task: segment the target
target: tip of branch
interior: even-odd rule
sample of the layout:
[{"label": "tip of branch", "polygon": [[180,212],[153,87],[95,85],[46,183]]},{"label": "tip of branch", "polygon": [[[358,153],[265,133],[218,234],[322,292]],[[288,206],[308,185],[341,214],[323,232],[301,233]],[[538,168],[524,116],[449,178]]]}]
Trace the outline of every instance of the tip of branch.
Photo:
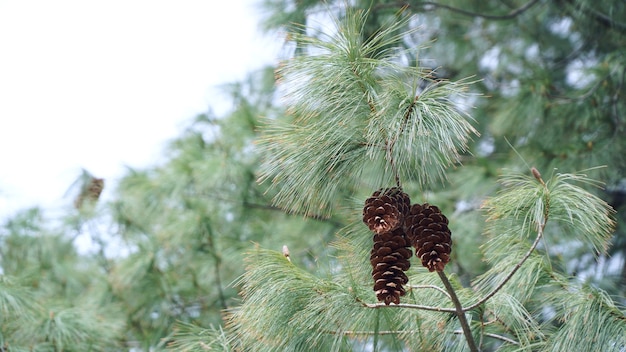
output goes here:
[{"label": "tip of branch", "polygon": [[289,249],[288,249],[287,245],[283,245],[282,249],[282,253],[287,259],[287,260],[291,262]]},{"label": "tip of branch", "polygon": [[533,175],[541,184],[545,186],[545,184],[543,180],[539,171],[534,167],[533,168],[532,166],[531,171]]}]

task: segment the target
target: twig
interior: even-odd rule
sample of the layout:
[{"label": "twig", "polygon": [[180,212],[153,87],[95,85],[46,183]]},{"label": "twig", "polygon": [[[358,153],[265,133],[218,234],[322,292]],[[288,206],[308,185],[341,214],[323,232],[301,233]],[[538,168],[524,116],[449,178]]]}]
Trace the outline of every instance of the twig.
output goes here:
[{"label": "twig", "polygon": [[[336,227],[343,227],[344,224],[329,217],[324,216],[317,214],[309,214],[302,212],[294,212],[277,206],[266,204],[260,204],[248,202],[247,201],[243,203],[244,207],[276,211],[282,212],[288,215],[302,216],[306,218],[322,222],[326,222]],[[224,199],[222,199],[228,201],[230,200]]]},{"label": "twig", "polygon": [[374,7],[374,10],[379,9],[393,7],[399,7],[400,5],[408,7],[416,7],[420,6],[427,11],[426,7],[430,7],[434,9],[441,8],[467,16],[478,17],[493,20],[507,20],[515,18],[523,13],[539,2],[539,0],[531,0],[526,4],[503,15],[493,15],[478,13],[431,1],[418,1],[414,3],[409,3],[405,1],[387,4],[381,4]]},{"label": "twig", "polygon": [[[361,331],[355,330],[348,330],[344,331],[326,331],[326,333],[334,335],[355,336],[362,336],[360,335],[370,336],[374,334],[374,331],[369,331],[365,330]],[[421,331],[415,330],[382,330],[377,332],[380,335],[391,335],[412,334],[416,334]],[[519,342],[507,337],[501,335],[490,333],[484,333],[485,336],[489,337],[513,344],[514,345],[519,345]],[[463,335],[463,330],[456,330],[452,333],[458,335]]]},{"label": "twig", "polygon": [[386,145],[385,147],[387,154],[387,158],[389,162],[392,169],[397,187],[401,188],[401,182],[399,174],[393,155],[393,149],[399,137],[403,132],[414,109],[419,96],[415,94],[415,96],[411,103],[408,107],[403,117],[402,123],[398,132]]},{"label": "twig", "polygon": [[443,289],[442,288],[435,285],[409,285],[406,287],[413,289],[427,289],[425,288],[437,290],[445,295],[449,298],[450,298],[450,295]]},{"label": "twig", "polygon": [[287,245],[283,245],[282,249],[282,253],[285,258],[290,262],[291,262],[290,255],[290,253]]},{"label": "twig", "polygon": [[491,333],[484,333],[484,335],[489,337],[501,340],[515,345],[519,345],[519,342],[516,341],[511,339],[504,336]]},{"label": "twig", "polygon": [[516,272],[530,256],[537,246],[542,237],[543,233],[543,229],[545,226],[545,221],[540,229],[536,238],[531,247],[524,256],[515,266],[513,269],[501,283],[488,294],[482,298],[477,302],[463,309],[465,312],[476,308],[484,303],[489,299],[495,295],[512,277]]},{"label": "twig", "polygon": [[[596,10],[590,6],[578,5],[572,1],[568,0],[567,2],[571,7],[580,9],[581,11],[586,12],[595,20],[604,26],[610,28],[618,30],[622,32],[626,31],[626,23],[619,22],[615,20],[606,14]],[[572,11],[569,12],[572,13]]]},{"label": "twig", "polygon": [[480,319],[480,335],[478,345],[478,347],[481,351],[483,348],[485,330],[484,317],[485,319],[484,312],[485,311],[481,311],[479,315]]},{"label": "twig", "polygon": [[392,147],[391,147],[387,149],[388,159],[393,173],[397,188],[402,188],[400,179],[396,164],[395,166],[395,163],[392,152]]},{"label": "twig", "polygon": [[217,287],[218,297],[220,304],[222,309],[226,310],[228,307],[226,301],[226,297],[222,287],[221,270],[221,258],[217,251],[215,244],[215,236],[211,224],[205,220],[202,225],[203,225],[204,234],[207,238],[206,244],[209,248],[210,253],[213,257],[215,261],[214,269],[215,281],[215,286]]},{"label": "twig", "polygon": [[[518,344],[520,343],[510,338],[500,335],[492,333],[484,333],[484,336],[486,336],[503,341],[516,345],[520,345]],[[461,330],[456,330],[455,329],[454,334],[463,334],[463,331]]]},{"label": "twig", "polygon": [[464,309],[458,298],[454,289],[443,271],[437,271],[437,275],[438,274],[446,289],[450,295],[450,297],[456,309],[455,309],[454,313],[457,315],[470,351],[475,352],[479,351],[476,345],[469,325],[466,318]]},{"label": "twig", "polygon": [[357,296],[356,300],[364,306],[364,307],[376,309],[381,308],[400,308],[417,309],[431,311],[441,312],[456,313],[456,310],[452,308],[437,307],[409,304],[402,303],[398,304],[385,305],[384,303],[367,303],[361,300]]},{"label": "twig", "polygon": [[[353,331],[348,330],[344,331],[328,331],[325,333],[336,335],[356,336],[365,335],[373,335],[376,333],[373,331]],[[380,335],[387,335],[408,334],[415,334],[419,332],[414,330],[382,330],[377,332]]]},{"label": "twig", "polygon": [[[548,207],[545,207],[543,221],[538,227],[537,232],[537,236],[529,249],[526,253],[505,278],[503,281],[488,294],[482,298],[477,302],[467,307],[463,308],[464,312],[470,311],[483,304],[489,299],[495,295],[513,276],[521,267],[530,256],[536,248],[543,236],[543,233],[548,220]],[[540,174],[534,166],[531,170],[534,177],[541,183],[543,187],[547,190],[547,187]]]},{"label": "twig", "polygon": [[357,82],[363,93],[367,98],[367,103],[370,110],[370,113],[375,116],[377,113],[376,105],[375,105],[370,96],[369,91],[363,82],[361,75],[357,72],[355,68],[352,68],[351,72],[355,75],[358,80]]}]

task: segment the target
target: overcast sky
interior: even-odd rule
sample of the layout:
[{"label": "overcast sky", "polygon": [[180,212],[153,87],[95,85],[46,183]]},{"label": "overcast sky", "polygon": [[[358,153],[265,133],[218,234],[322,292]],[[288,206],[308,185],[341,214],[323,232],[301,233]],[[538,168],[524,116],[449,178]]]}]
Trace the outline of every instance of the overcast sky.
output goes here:
[{"label": "overcast sky", "polygon": [[0,220],[24,207],[39,204],[45,207],[57,207],[71,204],[71,199],[62,197],[83,167],[96,176],[105,178],[110,189],[123,174],[124,165],[141,168],[158,162],[166,141],[177,136],[186,122],[211,107],[225,109],[218,103],[224,100],[214,88],[219,84],[243,78],[247,72],[275,62],[280,46],[280,38],[264,35],[258,30],[259,16],[256,0],[233,0],[229,1],[191,0],[174,1],[128,0],[87,1],[82,0],[0,0]]}]

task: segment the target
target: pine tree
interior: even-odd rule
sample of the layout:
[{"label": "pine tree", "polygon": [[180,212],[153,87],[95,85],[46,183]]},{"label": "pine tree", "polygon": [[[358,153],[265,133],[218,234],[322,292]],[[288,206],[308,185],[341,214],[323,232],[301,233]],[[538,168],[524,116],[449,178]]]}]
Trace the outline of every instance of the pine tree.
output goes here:
[{"label": "pine tree", "polygon": [[[278,74],[285,91],[289,114],[284,121],[269,121],[259,146],[267,152],[261,180],[271,180],[271,189],[276,189],[275,204],[295,212],[310,213],[318,209],[332,210],[353,222],[341,231],[335,245],[339,254],[329,275],[317,276],[297,266],[280,253],[258,248],[248,253],[246,274],[238,282],[242,287],[243,304],[231,313],[228,327],[232,335],[229,347],[236,350],[283,351],[370,349],[379,350],[599,350],[619,351],[626,343],[626,318],[616,303],[599,288],[568,279],[567,273],[560,269],[564,263],[545,255],[551,234],[570,233],[570,240],[580,243],[591,253],[606,254],[615,223],[611,206],[582,187],[598,184],[582,173],[552,173],[545,179],[535,167],[524,172],[510,170],[501,175],[501,192],[485,201],[482,207],[487,215],[486,233],[489,239],[481,249],[490,269],[466,285],[430,257],[420,257],[427,268],[409,269],[407,280],[393,281],[393,288],[408,282],[406,294],[377,303],[368,269],[371,245],[369,231],[394,231],[397,221],[407,221],[390,199],[379,203],[366,199],[363,220],[357,210],[364,209],[353,201],[381,187],[401,187],[414,198],[428,198],[428,191],[445,179],[449,167],[459,165],[472,135],[478,135],[460,104],[468,101],[467,82],[452,82],[433,77],[429,70],[403,65],[407,51],[388,50],[412,32],[397,31],[410,19],[401,14],[386,27],[361,40],[368,13],[350,11],[330,34],[311,37],[302,29],[292,35],[308,51],[282,64]],[[447,219],[438,208],[427,204],[413,206],[411,213],[431,220],[409,220],[409,228],[415,224],[417,238],[430,228],[436,235],[432,241],[445,244],[455,218]],[[463,236],[462,225],[452,230],[452,242]],[[416,240],[416,247],[427,246],[428,240]],[[437,256],[450,254],[444,245]],[[452,251],[464,251],[461,242]]]},{"label": "pine tree", "polygon": [[[130,169],[118,184],[107,179],[106,188],[115,189],[111,203],[99,199],[90,174],[83,173],[83,201],[79,210],[68,204],[67,215],[51,219],[38,209],[28,210],[7,221],[0,231],[0,349],[11,351],[160,351],[247,351],[454,350],[619,351],[625,345],[624,284],[602,264],[625,253],[622,228],[611,236],[619,210],[624,170],[623,108],[623,5],[608,1],[423,1],[289,2],[268,0],[268,28],[289,27],[283,64],[254,74],[246,81],[223,87],[234,108],[224,116],[201,114],[170,145],[161,164],[141,170]],[[382,203],[370,200],[380,189],[389,191]],[[91,251],[79,252],[77,242],[90,239]],[[387,233],[379,231],[386,222],[394,223]],[[595,179],[607,181],[606,193]],[[600,197],[612,202],[617,214]]]},{"label": "pine tree", "polygon": [[0,349],[8,351],[112,351],[124,347],[120,343],[125,327],[124,314],[120,306],[107,297],[107,280],[95,258],[77,253],[71,238],[64,233],[46,227],[42,211],[36,208],[22,212],[7,222],[1,231],[0,264],[2,271],[0,278]]},{"label": "pine tree", "polygon": [[[477,256],[483,225],[471,212],[481,200],[493,193],[501,167],[519,170],[533,165],[544,171],[573,172],[586,169],[589,176],[603,181],[607,187],[591,191],[607,201],[617,210],[618,225],[623,220],[626,165],[625,125],[622,111],[626,109],[623,97],[626,93],[625,76],[626,60],[623,51],[626,28],[626,7],[623,3],[609,0],[527,1],[470,1],[446,0],[426,2],[418,1],[352,1],[302,1],[290,6],[283,0],[264,0],[267,10],[266,29],[280,30],[291,23],[301,23],[311,28],[307,34],[318,36],[330,17],[343,18],[346,7],[369,11],[360,35],[362,41],[376,33],[386,21],[392,21],[401,7],[411,19],[400,29],[412,33],[386,49],[402,50],[423,46],[421,50],[406,53],[405,63],[429,70],[434,78],[457,81],[470,77],[480,78],[469,89],[485,98],[471,99],[474,126],[482,133],[469,146],[472,155],[463,155],[463,168],[448,169],[446,190],[430,189],[439,199],[438,205],[451,209],[460,203],[467,232],[463,240],[475,249],[459,255],[459,275],[466,282],[486,269]],[[572,246],[564,232],[555,237],[549,247],[569,246],[569,250],[553,254],[565,257],[570,275],[581,275],[615,295],[626,296],[626,262],[614,258],[626,257],[626,232],[622,226],[618,226],[608,255],[589,256],[584,246]],[[295,55],[304,52],[303,45],[293,45]],[[295,30],[302,34],[305,26]],[[530,165],[522,165],[522,157]]]}]

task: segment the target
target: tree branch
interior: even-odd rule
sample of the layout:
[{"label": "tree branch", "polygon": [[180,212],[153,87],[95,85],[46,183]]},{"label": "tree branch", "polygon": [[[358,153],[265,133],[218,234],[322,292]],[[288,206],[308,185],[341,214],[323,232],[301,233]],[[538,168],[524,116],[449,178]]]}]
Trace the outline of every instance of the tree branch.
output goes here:
[{"label": "tree branch", "polygon": [[375,309],[388,307],[391,308],[404,308],[424,310],[431,311],[452,313],[456,313],[456,310],[452,308],[437,307],[409,304],[402,303],[398,304],[385,305],[384,303],[367,303],[361,300],[357,296],[356,300],[360,303],[365,307]]},{"label": "tree branch", "polygon": [[[463,308],[463,311],[466,312],[471,310],[485,303],[489,299],[495,295],[513,276],[520,268],[529,257],[536,248],[540,241],[543,236],[543,233],[548,220],[548,207],[545,207],[543,221],[538,228],[537,232],[537,236],[529,249],[519,262],[515,266],[512,270],[499,285],[495,288],[488,294],[482,298],[477,302],[467,307]],[[534,176],[542,185],[547,192],[547,187],[541,176],[537,170],[533,167],[531,170]]]},{"label": "tree branch", "polygon": [[519,345],[519,342],[516,341],[511,339],[504,336],[499,335],[491,333],[484,333],[484,335],[489,337],[501,340],[515,345]]},{"label": "tree branch", "polygon": [[592,7],[581,5],[576,5],[573,1],[569,0],[567,2],[570,6],[575,8],[578,7],[581,11],[585,12],[596,21],[606,27],[609,28],[618,30],[622,32],[626,31],[626,24],[615,20],[608,15],[596,10]]},{"label": "tree branch", "polygon": [[316,214],[309,214],[294,212],[289,211],[280,207],[268,204],[261,204],[246,202],[244,202],[243,206],[246,207],[260,209],[275,211],[279,211],[291,215],[297,215],[302,216],[308,219],[324,222],[326,222],[336,227],[342,227],[345,225],[338,221],[331,218]]},{"label": "tree branch", "polygon": [[215,261],[214,269],[215,281],[215,285],[217,288],[219,301],[222,309],[224,310],[228,309],[226,301],[226,297],[222,287],[221,270],[221,258],[216,249],[215,244],[215,236],[211,225],[208,221],[204,221],[202,225],[204,230],[207,237],[207,245],[209,246],[210,252],[213,256]]},{"label": "tree branch", "polygon": [[[365,335],[366,336],[373,335],[376,333],[373,331],[357,331],[347,330],[345,331],[327,331],[326,333],[334,335],[339,335],[352,336],[352,337]],[[417,330],[382,330],[377,332],[377,334],[382,335],[390,335],[411,334],[415,334],[420,332]],[[492,333],[485,333],[484,335],[489,337],[503,341],[515,345],[519,345],[519,342],[504,336]],[[459,335],[463,334],[463,330],[456,330],[452,333]]]},{"label": "tree branch", "polygon": [[462,327],[463,333],[470,349],[470,351],[475,352],[479,351],[474,340],[471,330],[466,318],[462,305],[459,300],[454,289],[443,271],[437,271],[437,273],[446,288],[455,307],[456,308],[454,313],[456,314]]},{"label": "tree branch", "polygon": [[425,289],[427,288],[436,290],[444,294],[445,295],[449,298],[450,298],[450,295],[443,289],[435,285],[408,285],[407,287],[411,289]]},{"label": "tree branch", "polygon": [[[339,335],[355,337],[358,336],[370,336],[375,334],[382,335],[390,335],[411,334],[415,334],[420,332],[417,330],[383,330],[375,332],[371,331],[345,330],[347,331],[326,331],[326,333],[334,335]],[[484,333],[485,336],[500,340],[514,345],[519,345],[519,342],[504,336],[492,333]],[[463,330],[456,330],[452,333],[458,335],[463,335]]]},{"label": "tree branch", "polygon": [[413,334],[418,333],[418,331],[404,330],[383,330],[375,332],[376,331],[355,331],[347,330],[345,331],[328,331],[327,333],[335,335],[357,336],[364,335],[373,335],[377,334],[382,335],[387,335],[408,334]]},{"label": "tree branch", "polygon": [[393,155],[393,149],[399,137],[403,132],[414,109],[419,96],[415,95],[414,99],[412,100],[405,113],[403,119],[400,129],[396,135],[387,143],[385,147],[387,154],[387,158],[394,174],[396,185],[397,187],[401,188],[401,182],[397,167]]},{"label": "tree branch", "polygon": [[464,311],[469,311],[481,305],[496,294],[513,276],[516,272],[530,256],[537,246],[539,242],[543,235],[543,229],[545,226],[545,222],[544,222],[536,238],[531,247],[526,253],[522,259],[517,263],[513,269],[501,283],[488,294],[482,298],[477,302],[469,306],[464,308]]},{"label": "tree branch", "polygon": [[503,15],[496,15],[484,14],[470,11],[431,1],[418,1],[414,3],[403,1],[386,4],[381,4],[373,7],[373,10],[394,7],[416,7],[421,6],[426,11],[442,9],[461,14],[466,16],[477,17],[493,20],[507,20],[512,19],[520,15],[538,3],[539,3],[539,0],[531,0],[526,4]]}]

